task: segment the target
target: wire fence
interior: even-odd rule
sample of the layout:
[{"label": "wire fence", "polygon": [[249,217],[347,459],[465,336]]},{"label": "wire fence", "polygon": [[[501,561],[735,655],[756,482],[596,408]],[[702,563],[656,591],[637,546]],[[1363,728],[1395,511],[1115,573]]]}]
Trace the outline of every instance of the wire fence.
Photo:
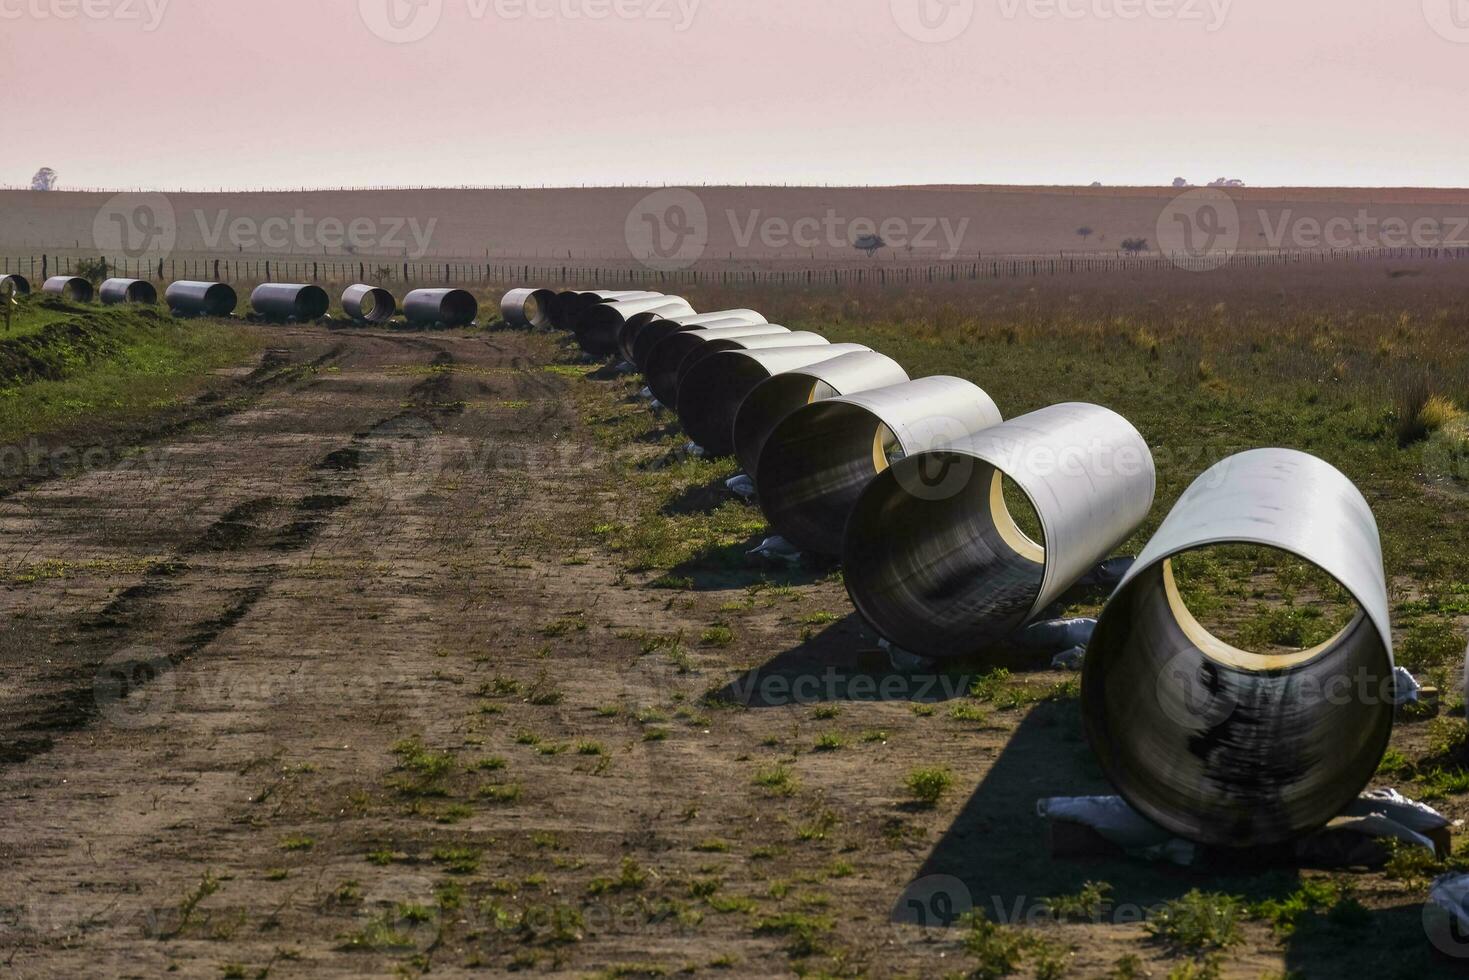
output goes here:
[{"label": "wire fence", "polygon": [[1224,268],[1305,265],[1382,260],[1441,261],[1469,259],[1469,247],[1381,248],[1326,251],[1241,252],[1230,254],[1148,254],[1103,256],[997,257],[969,262],[891,266],[745,268],[734,267],[661,270],[633,263],[571,264],[440,262],[379,263],[279,258],[229,259],[147,259],[51,255],[0,257],[0,275],[21,274],[38,283],[55,275],[134,278],[164,283],[185,279],[225,282],[329,282],[483,284],[515,282],[575,284],[608,283],[684,285],[713,284],[792,285],[900,285],[916,283],[1051,276],[1081,273],[1117,273],[1171,270],[1201,272]]}]

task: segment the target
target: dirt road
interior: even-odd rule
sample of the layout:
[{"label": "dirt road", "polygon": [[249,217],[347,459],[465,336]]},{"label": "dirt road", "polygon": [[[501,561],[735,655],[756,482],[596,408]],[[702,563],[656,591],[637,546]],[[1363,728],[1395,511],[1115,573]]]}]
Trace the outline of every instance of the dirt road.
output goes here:
[{"label": "dirt road", "polygon": [[[1069,700],[982,709],[964,698],[964,678],[896,676],[870,651],[836,579],[669,590],[628,571],[598,536],[633,507],[619,462],[646,462],[666,449],[596,437],[595,416],[624,396],[566,363],[550,339],[517,334],[413,335],[280,329],[239,408],[144,446],[127,460],[0,498],[0,961],[13,976],[312,976],[534,969],[548,973],[788,975],[796,965],[838,973],[948,972],[965,964],[959,929],[937,934],[891,922],[997,905],[1024,918],[1044,895],[1074,891],[1095,869],[1048,862],[1032,807],[1038,795],[1099,790]],[[1144,936],[1139,925],[1071,928],[1056,955],[1100,973]],[[952,770],[955,790],[934,810],[905,802],[904,774],[935,764]],[[1187,883],[1132,876],[1147,895],[1178,894]],[[1235,963],[1256,974],[1280,957],[1245,953]]]}]

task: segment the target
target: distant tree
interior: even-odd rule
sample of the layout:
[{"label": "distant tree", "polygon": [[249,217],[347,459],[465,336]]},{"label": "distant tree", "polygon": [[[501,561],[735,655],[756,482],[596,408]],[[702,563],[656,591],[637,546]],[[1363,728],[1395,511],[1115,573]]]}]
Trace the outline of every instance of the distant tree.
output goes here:
[{"label": "distant tree", "polygon": [[1228,187],[1235,188],[1247,186],[1243,180],[1236,178],[1231,178],[1221,177],[1210,182],[1208,186],[1213,187]]},{"label": "distant tree", "polygon": [[1189,184],[1186,178],[1181,177],[1177,177],[1172,181],[1172,186],[1177,189],[1183,189],[1189,187]]},{"label": "distant tree", "polygon": [[1094,188],[1099,188],[1103,186],[1102,181],[1094,181],[1090,186]]},{"label": "distant tree", "polygon": [[53,191],[57,185],[58,175],[52,168],[42,167],[33,176],[30,187],[34,191]]},{"label": "distant tree", "polygon": [[1083,226],[1077,229],[1076,234],[1085,241],[1094,233],[1094,230],[1088,226]]},{"label": "distant tree", "polygon": [[885,247],[887,243],[878,235],[873,234],[859,236],[854,244],[857,249],[866,253],[869,258],[875,255],[877,251]]},{"label": "distant tree", "polygon": [[94,284],[98,284],[108,277],[109,271],[105,259],[88,259],[84,258],[77,260],[74,269],[74,274],[78,277],[86,279]]},{"label": "distant tree", "polygon": [[1148,239],[1144,238],[1129,238],[1123,240],[1121,244],[1123,251],[1133,254],[1137,254],[1146,251],[1149,245]]}]

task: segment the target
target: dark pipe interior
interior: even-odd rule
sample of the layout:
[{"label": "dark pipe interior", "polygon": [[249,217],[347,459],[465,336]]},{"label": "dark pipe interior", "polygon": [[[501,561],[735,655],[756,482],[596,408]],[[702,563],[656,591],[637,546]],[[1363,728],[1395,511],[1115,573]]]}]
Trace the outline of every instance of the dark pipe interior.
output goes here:
[{"label": "dark pipe interior", "polygon": [[575,330],[578,342],[585,352],[594,356],[607,356],[617,352],[617,340],[625,321],[619,312],[604,304],[594,304],[577,317]]},{"label": "dark pipe interior", "polygon": [[[1110,781],[1135,809],[1176,834],[1198,842],[1226,847],[1250,847],[1285,842],[1310,833],[1338,815],[1371,781],[1385,752],[1393,721],[1390,660],[1377,631],[1365,615],[1358,615],[1344,632],[1323,647],[1267,669],[1251,669],[1226,654],[1207,655],[1201,648],[1195,620],[1170,597],[1169,562],[1158,562],[1114,598],[1089,647],[1083,682],[1083,705],[1087,736]],[[1220,642],[1205,633],[1203,646]]]},{"label": "dark pipe interior", "polygon": [[804,550],[830,556],[840,556],[848,514],[862,492],[878,473],[873,450],[885,425],[866,409],[843,403],[820,403],[806,407],[783,420],[767,440],[758,463],[760,502],[774,530]]},{"label": "dark pipe interior", "polygon": [[684,359],[705,343],[697,332],[680,332],[669,336],[654,347],[644,366],[644,375],[649,387],[660,402],[671,407],[675,404],[678,396],[679,369]]},{"label": "dark pipe interior", "polygon": [[466,290],[452,289],[445,294],[440,303],[440,320],[448,327],[465,326],[473,322],[478,312],[478,301]]},{"label": "dark pipe interior", "polygon": [[687,372],[679,388],[678,411],[683,427],[691,439],[713,456],[723,457],[734,454],[733,428],[735,415],[746,396],[770,374],[764,367],[747,357],[731,356],[725,358],[707,357]]},{"label": "dark pipe interior", "polygon": [[1041,588],[1045,567],[1037,549],[1029,556],[1016,549],[1016,527],[1007,505],[997,496],[997,471],[988,464],[962,454],[931,452],[899,462],[874,480],[852,510],[844,557],[848,589],[860,612],[884,636],[908,651],[932,658],[979,654],[1026,623]]},{"label": "dark pipe interior", "polygon": [[203,315],[220,317],[229,316],[235,309],[238,303],[237,295],[231,287],[222,283],[216,283],[209,286],[204,297],[201,311]]},{"label": "dark pipe interior", "polygon": [[781,374],[761,382],[746,398],[739,407],[733,427],[735,447],[746,473],[752,477],[757,477],[760,452],[773,431],[788,415],[812,401],[813,380],[798,374]]},{"label": "dark pipe interior", "polygon": [[671,320],[657,320],[639,330],[631,345],[634,364],[642,368],[654,348],[662,341],[672,335],[693,328],[685,328]]}]

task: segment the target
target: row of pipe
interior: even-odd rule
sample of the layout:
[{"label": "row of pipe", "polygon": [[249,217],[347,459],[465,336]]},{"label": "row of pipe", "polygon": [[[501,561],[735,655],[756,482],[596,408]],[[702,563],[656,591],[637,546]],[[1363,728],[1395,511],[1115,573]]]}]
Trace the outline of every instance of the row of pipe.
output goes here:
[{"label": "row of pipe", "polygon": [[[327,291],[314,284],[265,283],[255,287],[250,296],[250,305],[256,316],[266,320],[306,322],[325,318],[331,305]],[[461,327],[471,325],[478,316],[478,300],[466,290],[454,288],[418,289],[407,294],[402,305],[403,316],[411,323],[427,326]],[[165,304],[177,315],[224,317],[232,315],[239,303],[235,290],[224,282],[180,281],[168,285],[164,295]],[[355,284],[344,290],[340,302],[348,318],[363,324],[384,324],[399,312],[394,294],[379,286]],[[155,305],[158,301],[157,289],[146,280],[113,278],[103,282],[96,296],[105,305],[130,304]],[[80,303],[92,302],[94,294],[91,282],[82,277],[55,276],[46,280],[42,292]],[[8,288],[21,295],[29,294],[32,286],[24,276],[8,275],[0,279],[0,292]]]},{"label": "row of pipe", "polygon": [[[654,398],[676,412],[689,438],[715,456],[736,455],[755,485],[758,501],[772,528],[801,550],[840,558],[853,606],[878,633],[898,648],[935,660],[979,657],[1037,621],[1144,524],[1157,492],[1153,457],[1142,435],[1121,415],[1098,405],[1068,402],[1006,421],[990,395],[966,380],[949,377],[910,378],[902,366],[879,352],[773,324],[751,309],[698,313],[682,298],[619,291],[520,289],[506,295],[501,311],[512,326],[567,329],[591,356],[619,355],[642,373]],[[1392,696],[1328,697],[1332,690],[1391,691],[1394,662],[1379,534],[1368,502],[1346,477],[1321,459],[1290,449],[1261,449],[1234,456],[1210,468],[1183,494],[1104,607],[1084,659],[1082,686],[1086,735],[1111,783],[1136,810],[1181,837],[1211,845],[1249,847],[1288,842],[1323,827],[1365,788],[1385,752],[1394,716]],[[1263,546],[1307,561],[1337,581],[1358,605],[1355,617],[1336,637],[1313,649],[1271,655],[1240,650],[1210,634],[1186,607],[1172,565],[1185,552],[1234,544]],[[1028,511],[1035,538],[1016,520],[1016,506]]]}]

